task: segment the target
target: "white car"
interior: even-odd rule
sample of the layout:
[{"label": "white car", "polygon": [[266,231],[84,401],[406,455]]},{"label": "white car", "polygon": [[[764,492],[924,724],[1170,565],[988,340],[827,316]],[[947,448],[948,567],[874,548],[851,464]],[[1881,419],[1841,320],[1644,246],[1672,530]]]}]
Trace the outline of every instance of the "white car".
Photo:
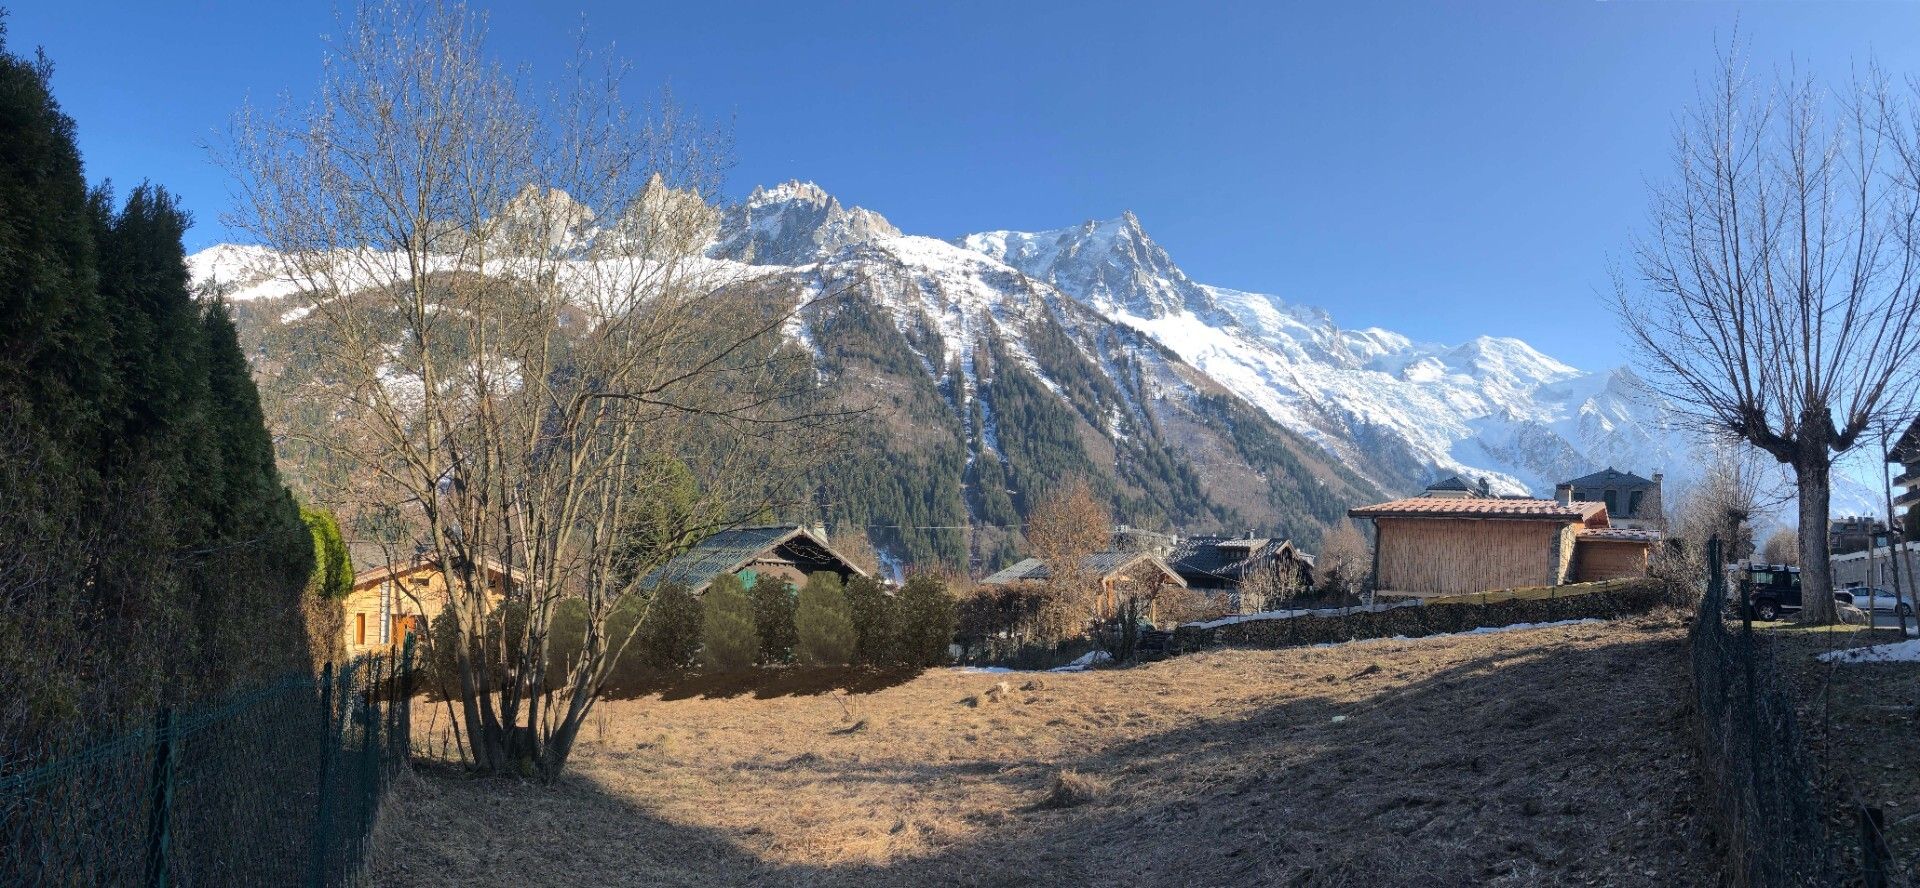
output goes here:
[{"label": "white car", "polygon": [[1868,587],[1852,587],[1841,591],[1851,596],[1853,605],[1864,611],[1875,612],[1891,612],[1902,617],[1909,617],[1914,613],[1912,592],[1902,596],[1896,596],[1892,590]]}]

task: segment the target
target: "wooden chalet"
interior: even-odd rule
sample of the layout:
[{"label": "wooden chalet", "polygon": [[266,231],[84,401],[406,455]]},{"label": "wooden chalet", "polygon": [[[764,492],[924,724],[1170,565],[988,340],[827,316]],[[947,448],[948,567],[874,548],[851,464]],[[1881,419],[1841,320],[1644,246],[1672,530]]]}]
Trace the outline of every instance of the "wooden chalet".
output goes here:
[{"label": "wooden chalet", "polygon": [[1352,509],[1349,516],[1375,522],[1374,587],[1380,594],[1426,597],[1645,575],[1650,551],[1661,535],[1656,531],[1611,526],[1605,502],[1573,502],[1562,487],[1563,497],[1552,499],[1421,496]]},{"label": "wooden chalet", "polygon": [[[380,650],[403,643],[407,635],[428,632],[432,622],[448,605],[448,584],[437,557],[422,555],[407,561],[390,564],[357,573],[351,590],[344,600],[344,651],[349,656]],[[508,577],[507,568],[490,560],[484,566],[491,599],[504,598]]]}]

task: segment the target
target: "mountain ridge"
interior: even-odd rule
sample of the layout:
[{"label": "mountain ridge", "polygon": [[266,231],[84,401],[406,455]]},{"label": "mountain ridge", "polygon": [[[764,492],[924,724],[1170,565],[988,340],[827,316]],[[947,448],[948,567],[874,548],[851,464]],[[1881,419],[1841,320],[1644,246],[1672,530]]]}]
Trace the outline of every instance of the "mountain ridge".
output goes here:
[{"label": "mountain ridge", "polygon": [[[1434,343],[1381,327],[1342,329],[1328,309],[1194,280],[1147,232],[1134,213],[1039,232],[989,231],[942,239],[904,233],[876,211],[844,204],[816,183],[793,181],[755,189],[742,203],[719,210],[706,255],[764,281],[811,293],[854,284],[841,308],[809,307],[786,328],[789,340],[811,351],[823,386],[876,411],[883,429],[881,455],[822,483],[823,508],[854,524],[976,527],[958,539],[906,528],[879,541],[897,558],[991,565],[1011,555],[1018,539],[992,528],[1018,524],[1039,492],[1071,475],[1095,475],[1126,521],[1189,531],[1265,528],[1311,539],[1359,499],[1410,492],[1447,473],[1484,477],[1498,492],[1548,494],[1554,483],[1607,466],[1665,473],[1680,485],[1693,474],[1687,439],[1674,429],[1673,413],[1627,365],[1594,372],[1572,367],[1512,337],[1480,336],[1459,344]],[[303,322],[290,300],[286,282],[234,272],[231,266],[260,258],[259,248],[222,245],[192,256],[194,278],[230,280],[229,301],[271,303],[242,326],[269,340],[272,328]]]}]

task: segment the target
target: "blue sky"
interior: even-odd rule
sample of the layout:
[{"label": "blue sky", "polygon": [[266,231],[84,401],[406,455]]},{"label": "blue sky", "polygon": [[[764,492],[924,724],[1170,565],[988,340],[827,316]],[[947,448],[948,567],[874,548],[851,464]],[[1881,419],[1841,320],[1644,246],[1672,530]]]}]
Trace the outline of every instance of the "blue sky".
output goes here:
[{"label": "blue sky", "polygon": [[[1517,336],[1570,363],[1596,369],[1625,361],[1621,333],[1602,299],[1608,267],[1646,216],[1646,181],[1667,175],[1671,122],[1737,29],[1755,63],[1769,67],[1797,60],[1838,79],[1873,56],[1897,72],[1920,74],[1920,4],[1654,3],[996,4],[591,3],[582,7],[594,43],[611,43],[634,63],[636,85],[670,85],[680,102],[734,131],[733,193],[790,178],[814,179],[845,202],[875,209],[909,232],[945,236],[992,228],[1041,229],[1132,211],[1194,278],[1326,307],[1347,327],[1382,325],[1419,338],[1453,343],[1482,333]],[[17,51],[43,45],[56,63],[56,93],[77,122],[90,176],[129,184],[148,177],[181,193],[198,218],[189,247],[220,242],[228,184],[202,148],[246,96],[300,95],[318,78],[322,35],[334,29],[331,6],[248,2],[116,3],[14,1],[9,42]],[[579,20],[574,3],[489,3],[496,53],[550,72],[567,56]]]}]

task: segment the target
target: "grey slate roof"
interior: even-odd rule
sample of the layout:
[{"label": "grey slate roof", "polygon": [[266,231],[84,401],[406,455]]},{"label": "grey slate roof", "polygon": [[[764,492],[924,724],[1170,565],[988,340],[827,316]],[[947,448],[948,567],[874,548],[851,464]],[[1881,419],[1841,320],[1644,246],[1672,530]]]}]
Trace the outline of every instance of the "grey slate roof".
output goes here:
[{"label": "grey slate roof", "polygon": [[1427,486],[1426,490],[1476,492],[1480,489],[1475,485],[1471,484],[1457,474],[1437,481]]},{"label": "grey slate roof", "polygon": [[[1167,559],[1174,570],[1190,581],[1203,578],[1213,578],[1232,583],[1239,583],[1250,568],[1285,548],[1291,549],[1290,541],[1269,539],[1238,539],[1214,536],[1195,536],[1182,541]],[[1312,556],[1293,550],[1293,556],[1310,567],[1313,563]]]},{"label": "grey slate roof", "polygon": [[[1166,563],[1148,553],[1113,551],[1095,553],[1082,561],[1082,571],[1095,576],[1104,577],[1128,567],[1141,560],[1150,561],[1162,568],[1170,576],[1179,576]],[[1027,558],[980,581],[982,585],[1003,585],[1024,581],[1044,581],[1051,576],[1046,564],[1037,558]]]},{"label": "grey slate roof", "polygon": [[1576,488],[1612,486],[1618,488],[1629,489],[1655,486],[1654,482],[1629,472],[1622,472],[1609,467],[1601,471],[1578,478],[1566,483]]},{"label": "grey slate roof", "polygon": [[642,586],[651,587],[664,583],[681,583],[698,592],[719,575],[737,570],[768,551],[791,541],[799,541],[841,561],[856,572],[860,570],[830,549],[825,542],[797,524],[735,528],[717,533],[649,573],[642,581]]}]

